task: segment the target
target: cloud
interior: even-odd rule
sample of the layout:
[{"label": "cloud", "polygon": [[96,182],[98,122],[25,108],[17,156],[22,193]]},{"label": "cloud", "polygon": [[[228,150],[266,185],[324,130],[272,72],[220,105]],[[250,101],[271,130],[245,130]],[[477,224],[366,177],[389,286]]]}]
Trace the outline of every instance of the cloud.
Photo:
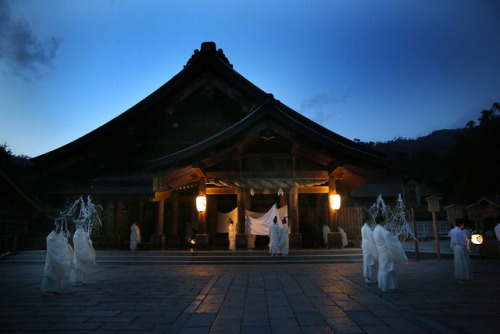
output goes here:
[{"label": "cloud", "polygon": [[0,0],[0,61],[6,64],[8,69],[17,74],[24,75],[28,72],[36,73],[41,66],[50,66],[55,56],[60,43],[58,39],[52,38],[42,41],[34,34],[29,24],[26,20],[13,18],[10,8],[6,0]]},{"label": "cloud", "polygon": [[310,114],[318,124],[326,124],[327,116],[331,115],[332,105],[342,103],[346,101],[350,95],[349,91],[340,94],[332,92],[324,92],[311,97],[305,99],[301,102],[300,111],[304,114]]}]

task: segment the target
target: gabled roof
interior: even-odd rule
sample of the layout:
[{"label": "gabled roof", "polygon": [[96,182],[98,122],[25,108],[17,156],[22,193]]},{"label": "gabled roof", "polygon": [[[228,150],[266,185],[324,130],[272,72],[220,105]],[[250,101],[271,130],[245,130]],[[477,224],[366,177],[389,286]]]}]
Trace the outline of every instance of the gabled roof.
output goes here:
[{"label": "gabled roof", "polygon": [[244,118],[230,127],[207,139],[192,146],[161,158],[150,161],[146,164],[156,175],[160,175],[173,172],[179,169],[184,169],[188,166],[202,166],[204,161],[217,154],[224,154],[233,150],[237,146],[260,137],[263,131],[270,130],[282,135],[292,141],[294,148],[299,155],[314,155],[314,159],[332,171],[339,166],[343,167],[343,173],[362,175],[367,178],[369,173],[386,166],[386,160],[380,153],[345,138],[327,129],[292,110],[276,100],[270,94]]},{"label": "gabled roof", "polygon": [[32,159],[35,165],[43,165],[84,147],[91,142],[100,139],[111,131],[125,127],[129,124],[133,124],[142,117],[153,107],[162,102],[169,101],[173,103],[177,102],[176,94],[194,79],[198,75],[204,71],[211,71],[226,81],[232,86],[243,92],[248,96],[257,100],[266,93],[246,79],[233,69],[231,65],[221,49],[217,50],[214,42],[204,42],[199,50],[195,50],[193,55],[181,71],[167,82],[151,94],[135,105],[115,118],[89,133],[61,147]]}]

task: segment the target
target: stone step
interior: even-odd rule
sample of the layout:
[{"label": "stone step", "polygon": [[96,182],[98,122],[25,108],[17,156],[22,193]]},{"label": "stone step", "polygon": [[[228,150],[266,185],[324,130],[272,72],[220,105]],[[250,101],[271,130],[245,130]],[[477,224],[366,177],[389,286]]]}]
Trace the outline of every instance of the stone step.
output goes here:
[{"label": "stone step", "polygon": [[[234,252],[226,251],[138,251],[134,252],[126,251],[96,251],[96,263],[104,265],[163,265],[174,264],[178,265],[193,264],[263,264],[270,263],[274,264],[283,263],[347,263],[362,262],[362,254],[360,249],[344,249],[340,250],[292,250],[288,256],[279,256],[271,257],[268,252],[263,250],[253,251],[238,251]],[[45,262],[45,250],[39,251],[22,251],[7,257],[0,263],[11,264],[39,264]]]}]

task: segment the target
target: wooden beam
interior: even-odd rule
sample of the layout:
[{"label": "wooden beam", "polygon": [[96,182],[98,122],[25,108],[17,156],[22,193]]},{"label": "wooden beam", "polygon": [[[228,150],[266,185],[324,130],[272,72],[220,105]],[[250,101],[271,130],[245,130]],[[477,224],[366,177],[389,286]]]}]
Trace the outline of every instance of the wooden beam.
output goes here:
[{"label": "wooden beam", "polygon": [[234,188],[206,188],[206,191],[207,195],[221,195],[232,194],[236,194],[236,189]]},{"label": "wooden beam", "polygon": [[172,194],[173,190],[171,189],[166,191],[155,192],[155,196],[152,200],[153,202],[157,202],[161,200],[165,200],[169,198]]},{"label": "wooden beam", "polygon": [[328,193],[329,191],[329,187],[327,186],[318,186],[316,187],[301,187],[297,189],[299,194],[311,194]]},{"label": "wooden beam", "polygon": [[219,172],[215,171],[211,172],[206,172],[206,177],[210,179],[228,179],[251,178],[258,178],[262,179],[269,178],[279,179],[288,178],[293,178],[295,174],[295,179],[328,179],[330,174],[325,170],[319,170],[297,171],[294,172],[291,170],[287,171],[277,171],[255,172],[244,171],[242,172],[237,171]]}]

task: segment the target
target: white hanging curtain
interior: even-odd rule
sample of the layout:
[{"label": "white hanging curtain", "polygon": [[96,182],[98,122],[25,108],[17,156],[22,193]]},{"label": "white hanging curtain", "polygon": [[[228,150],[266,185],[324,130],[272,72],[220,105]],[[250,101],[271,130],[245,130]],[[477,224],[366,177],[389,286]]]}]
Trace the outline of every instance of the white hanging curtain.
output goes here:
[{"label": "white hanging curtain", "polygon": [[269,228],[273,221],[274,217],[276,216],[278,220],[278,224],[281,228],[282,224],[281,222],[283,218],[287,216],[288,209],[286,205],[279,209],[278,210],[276,204],[274,204],[268,212],[264,213],[259,213],[248,211],[246,211],[246,234],[263,235],[269,235]]},{"label": "white hanging curtain", "polygon": [[[246,234],[263,235],[269,235],[269,227],[273,222],[274,217],[277,216],[278,220],[278,224],[281,228],[283,218],[288,217],[288,206],[286,205],[278,209],[275,203],[268,212],[263,213],[250,211],[246,210]],[[228,233],[228,219],[231,218],[237,231],[238,217],[237,207],[230,212],[226,213],[217,212],[217,233]]]}]

